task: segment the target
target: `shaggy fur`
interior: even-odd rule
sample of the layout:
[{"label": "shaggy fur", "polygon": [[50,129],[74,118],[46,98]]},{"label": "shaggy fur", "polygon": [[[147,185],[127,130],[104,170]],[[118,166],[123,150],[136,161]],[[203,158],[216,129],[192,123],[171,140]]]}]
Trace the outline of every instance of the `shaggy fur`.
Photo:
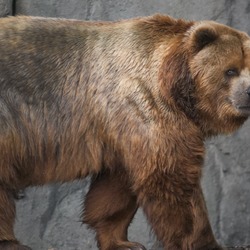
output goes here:
[{"label": "shaggy fur", "polygon": [[145,248],[138,243],[128,242],[127,229],[138,207],[142,207],[154,231],[166,250],[184,250],[221,249],[215,241],[209,222],[200,183],[204,152],[204,141],[207,137],[221,133],[231,133],[240,127],[250,114],[250,45],[249,37],[245,34],[214,22],[191,22],[173,19],[166,16],[158,15],[116,22],[85,22],[73,20],[20,17],[0,19],[0,250],[24,250],[29,248],[19,244],[13,233],[15,210],[13,196],[20,188],[54,182],[66,182],[92,175],[92,184],[86,198],[83,220],[95,230],[99,248],[103,250],[140,250]]}]

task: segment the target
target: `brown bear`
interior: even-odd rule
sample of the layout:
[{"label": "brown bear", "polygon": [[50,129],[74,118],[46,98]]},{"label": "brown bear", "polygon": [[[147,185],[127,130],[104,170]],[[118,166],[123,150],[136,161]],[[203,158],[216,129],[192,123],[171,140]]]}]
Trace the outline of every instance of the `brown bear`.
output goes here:
[{"label": "brown bear", "polygon": [[85,201],[85,207],[82,220],[95,230],[99,248],[103,250],[140,250],[145,249],[141,244],[127,241],[127,229],[138,207],[142,207],[157,237],[163,244],[166,250],[202,250],[222,249],[214,238],[208,218],[200,183],[205,150],[204,142],[207,137],[223,133],[230,133],[239,128],[250,114],[250,39],[246,34],[212,21],[193,22],[173,19],[167,16],[154,16],[111,22],[86,22],[74,20],[52,19],[33,17],[11,17],[0,20],[0,243],[0,250],[23,250],[31,248],[19,244],[13,233],[15,210],[13,196],[18,190],[26,187],[55,182],[66,182],[92,175],[92,182]]}]

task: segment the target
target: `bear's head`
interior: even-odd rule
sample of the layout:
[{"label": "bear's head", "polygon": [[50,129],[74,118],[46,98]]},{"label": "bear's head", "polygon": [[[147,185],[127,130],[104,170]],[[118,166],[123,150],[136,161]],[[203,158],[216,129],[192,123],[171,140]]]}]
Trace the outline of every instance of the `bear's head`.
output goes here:
[{"label": "bear's head", "polygon": [[168,101],[173,107],[177,107],[177,111],[181,110],[190,119],[198,125],[205,136],[215,135],[219,133],[230,133],[240,127],[250,114],[250,39],[247,34],[238,31],[226,26],[210,21],[204,21],[202,22],[196,22],[183,34],[176,37],[164,60],[163,67],[164,75],[161,76],[165,87],[163,91],[168,93]]}]

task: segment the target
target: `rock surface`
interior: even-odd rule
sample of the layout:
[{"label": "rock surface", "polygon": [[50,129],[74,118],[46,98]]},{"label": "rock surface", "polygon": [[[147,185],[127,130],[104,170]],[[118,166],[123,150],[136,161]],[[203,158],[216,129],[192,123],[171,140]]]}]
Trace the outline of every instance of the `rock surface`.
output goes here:
[{"label": "rock surface", "polygon": [[12,15],[12,10],[13,6],[12,4],[12,0],[0,0],[0,17],[4,17],[10,15]]},{"label": "rock surface", "polygon": [[[238,245],[250,245],[250,239],[250,120],[239,131],[232,135],[217,138],[207,142],[207,155],[204,170],[203,186],[212,225],[217,238],[223,245],[231,246]],[[153,14],[157,12],[171,15],[175,17],[197,20],[209,19],[220,22],[250,33],[250,2],[246,0],[219,0],[215,1],[201,0],[160,0],[156,1],[134,0],[59,0],[15,0],[15,14],[73,18],[91,20],[113,20]],[[57,250],[76,250],[80,249],[91,250],[97,249],[93,233],[80,223],[81,204],[88,187],[88,181],[82,181],[71,184],[54,185],[38,188],[30,188],[25,191],[25,197],[17,202],[17,221],[15,230],[18,237],[24,243],[36,250],[52,249]],[[141,211],[139,211],[129,231],[130,239],[141,242],[149,249],[161,249],[154,243],[155,239]],[[0,0],[0,16],[11,14],[12,1]]]}]

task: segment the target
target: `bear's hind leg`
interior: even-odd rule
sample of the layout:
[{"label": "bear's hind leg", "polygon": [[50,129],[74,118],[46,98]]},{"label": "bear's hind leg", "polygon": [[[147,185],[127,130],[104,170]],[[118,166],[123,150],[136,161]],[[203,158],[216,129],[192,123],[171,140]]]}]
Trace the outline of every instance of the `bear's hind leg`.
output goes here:
[{"label": "bear's hind leg", "polygon": [[14,235],[13,226],[14,226],[15,216],[15,205],[13,196],[13,192],[10,191],[0,186],[0,250],[29,250],[31,249],[27,247],[19,244]]},{"label": "bear's hind leg", "polygon": [[138,208],[136,198],[129,189],[125,180],[126,178],[124,175],[112,173],[100,174],[97,178],[93,178],[89,191],[86,197],[85,203],[84,222],[88,224],[96,231],[96,235],[99,247],[102,250],[146,250],[141,244],[133,242],[129,242],[127,238],[127,229],[134,216]]}]

